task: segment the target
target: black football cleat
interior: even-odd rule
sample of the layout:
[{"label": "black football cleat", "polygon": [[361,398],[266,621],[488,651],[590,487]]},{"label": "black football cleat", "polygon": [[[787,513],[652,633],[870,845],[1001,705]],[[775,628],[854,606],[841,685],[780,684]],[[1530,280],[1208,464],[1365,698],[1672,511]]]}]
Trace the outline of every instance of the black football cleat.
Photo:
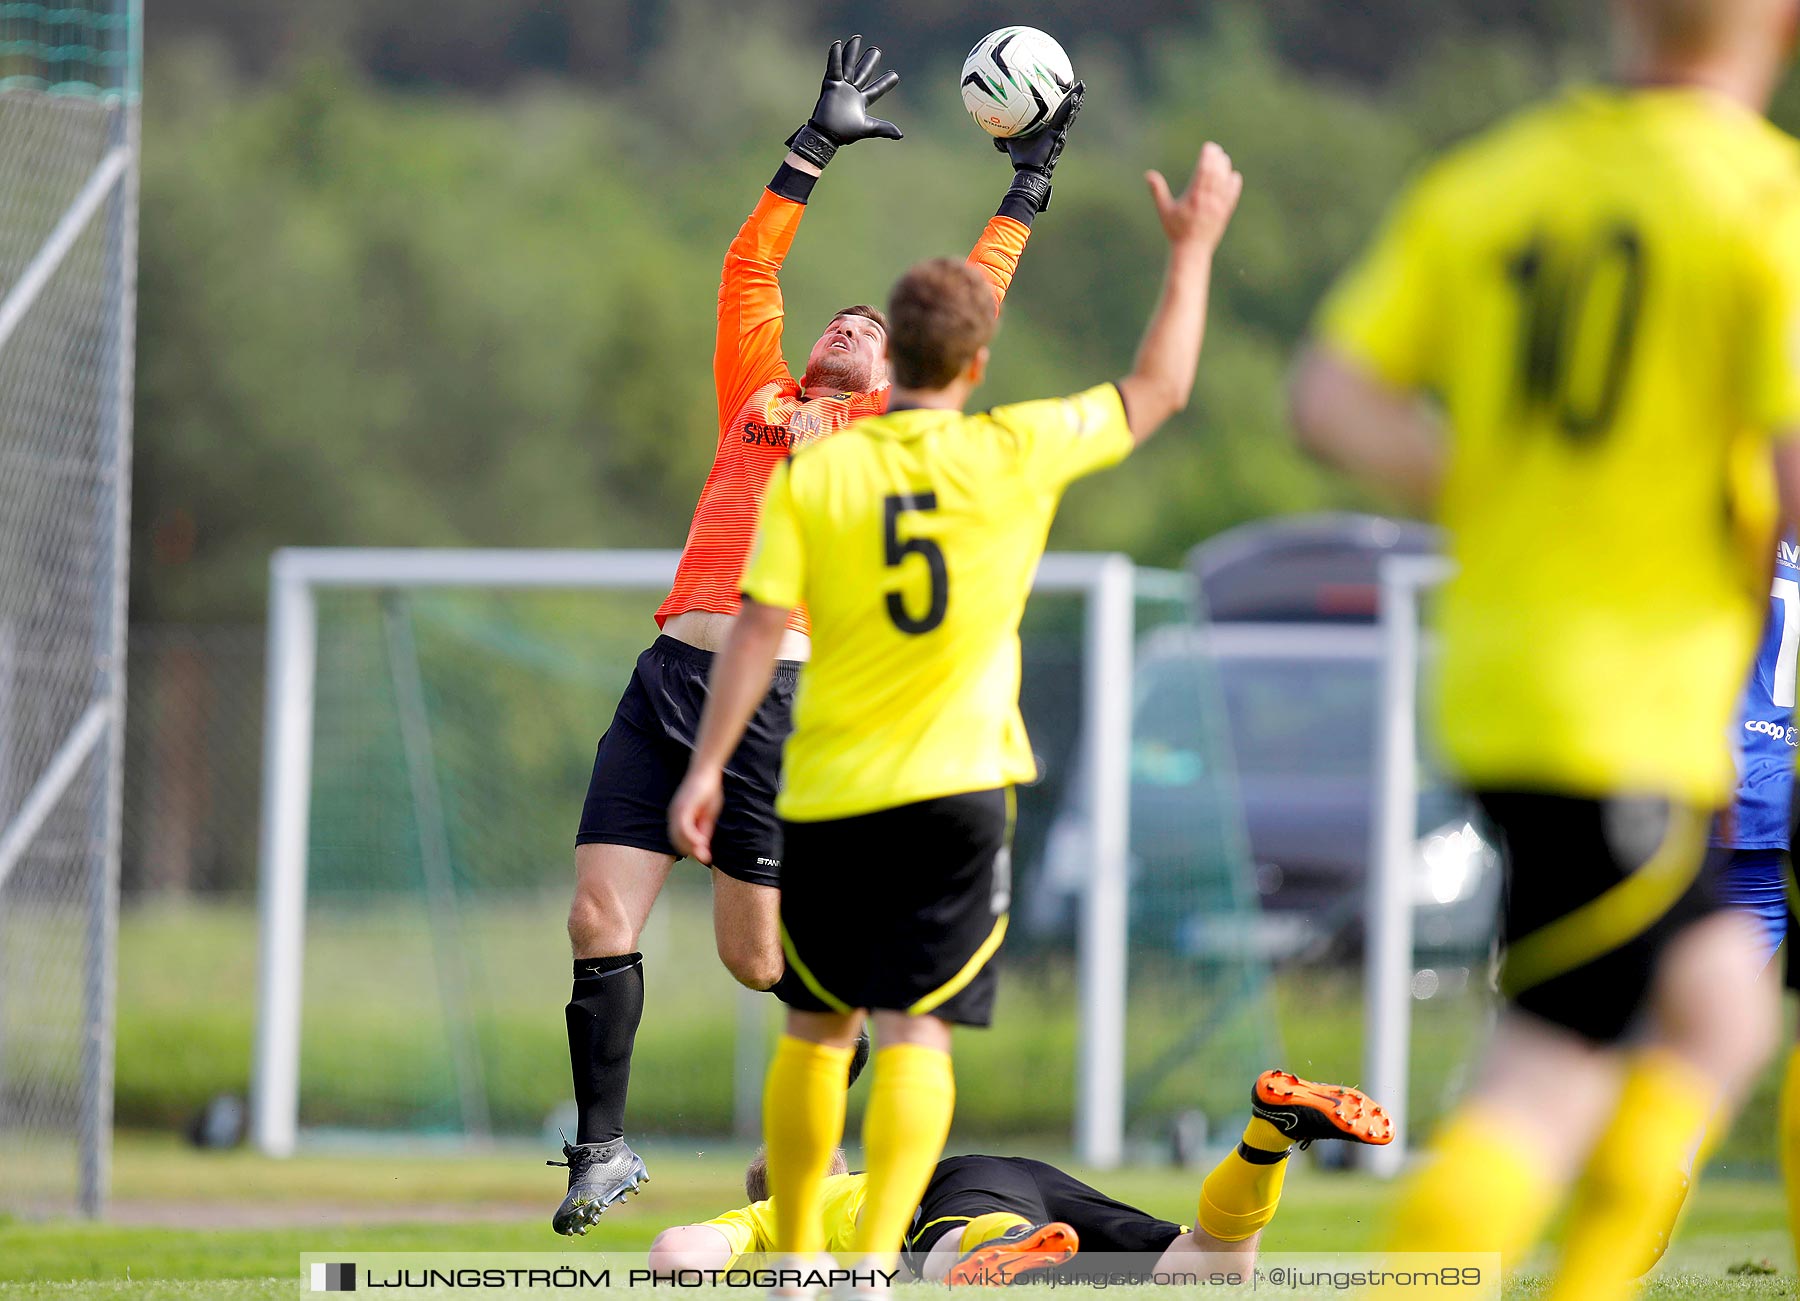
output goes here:
[{"label": "black football cleat", "polygon": [[563,1148],[564,1161],[547,1161],[546,1165],[567,1167],[569,1171],[567,1194],[553,1217],[553,1227],[557,1233],[567,1236],[584,1235],[606,1210],[630,1194],[635,1195],[648,1179],[646,1164],[621,1138],[605,1143],[572,1145],[565,1142]]}]

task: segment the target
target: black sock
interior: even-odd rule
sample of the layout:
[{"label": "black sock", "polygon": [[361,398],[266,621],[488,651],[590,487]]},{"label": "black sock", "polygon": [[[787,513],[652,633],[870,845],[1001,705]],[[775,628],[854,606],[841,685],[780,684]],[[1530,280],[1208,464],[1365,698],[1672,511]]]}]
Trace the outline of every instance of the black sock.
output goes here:
[{"label": "black sock", "polygon": [[634,953],[621,956],[574,960],[572,997],[565,1010],[578,1118],[577,1144],[602,1143],[621,1137],[633,1046],[644,1003],[642,954]]}]

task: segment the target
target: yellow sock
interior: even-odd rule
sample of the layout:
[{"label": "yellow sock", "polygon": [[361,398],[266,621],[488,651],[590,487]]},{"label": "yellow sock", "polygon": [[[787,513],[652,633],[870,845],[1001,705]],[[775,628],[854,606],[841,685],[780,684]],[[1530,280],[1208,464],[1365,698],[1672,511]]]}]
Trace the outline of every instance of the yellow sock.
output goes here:
[{"label": "yellow sock", "polygon": [[1633,1271],[1633,1278],[1641,1278],[1659,1263],[1671,1242],[1692,1186],[1694,1173],[1703,1168],[1712,1151],[1729,1130],[1732,1117],[1728,1111],[1715,1112],[1705,1128],[1692,1138],[1686,1161],[1665,1189],[1665,1202],[1657,1217],[1658,1229],[1639,1257]]},{"label": "yellow sock", "polygon": [[1613,1118],[1590,1157],[1571,1204],[1569,1231],[1548,1297],[1553,1301],[1612,1301],[1632,1295],[1637,1275],[1658,1230],[1668,1227],[1666,1218],[1694,1136],[1704,1128],[1717,1102],[1717,1087],[1703,1072],[1669,1052],[1653,1050],[1639,1055],[1630,1066]]},{"label": "yellow sock", "polygon": [[1790,1229],[1796,1244],[1800,1246],[1800,1047],[1796,1047],[1789,1056],[1780,1092],[1778,1114],[1778,1139],[1781,1169],[1785,1188]]},{"label": "yellow sock", "polygon": [[763,1112],[770,1194],[774,1201],[775,1251],[785,1254],[814,1255],[826,1248],[820,1192],[834,1152],[842,1140],[851,1048],[834,1048],[785,1035],[780,1041],[765,1082]]},{"label": "yellow sock", "polygon": [[878,1050],[871,1065],[873,1082],[864,1118],[863,1139],[867,1173],[867,1190],[855,1237],[856,1249],[863,1257],[887,1261],[897,1256],[904,1235],[942,1153],[954,1108],[954,1079],[949,1053],[913,1044],[900,1044]]},{"label": "yellow sock", "polygon": [[1456,1114],[1438,1134],[1426,1164],[1403,1183],[1387,1245],[1394,1251],[1441,1252],[1500,1252],[1508,1269],[1539,1235],[1554,1205],[1556,1191],[1528,1143],[1502,1118],[1468,1106]]},{"label": "yellow sock", "polygon": [[1203,1184],[1197,1210],[1197,1223],[1203,1231],[1222,1242],[1240,1242],[1261,1231],[1275,1216],[1284,1182],[1290,1141],[1273,1124],[1253,1116],[1238,1148],[1229,1153],[1209,1174]]},{"label": "yellow sock", "polygon": [[959,1239],[958,1249],[960,1253],[966,1253],[986,1243],[997,1239],[1014,1228],[1028,1226],[1030,1222],[1024,1216],[1007,1212],[993,1212],[973,1218],[965,1227]]}]

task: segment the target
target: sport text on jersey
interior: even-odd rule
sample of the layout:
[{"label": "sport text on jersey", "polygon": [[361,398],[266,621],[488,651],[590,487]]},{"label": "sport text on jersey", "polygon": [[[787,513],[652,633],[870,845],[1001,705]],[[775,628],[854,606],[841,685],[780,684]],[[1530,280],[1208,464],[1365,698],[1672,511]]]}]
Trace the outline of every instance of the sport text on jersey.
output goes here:
[{"label": "sport text on jersey", "polygon": [[[740,438],[745,445],[792,449],[819,439],[841,427],[846,421],[844,412],[824,412],[801,406],[783,422],[746,420]],[[845,394],[834,400],[847,400],[855,395]]]}]

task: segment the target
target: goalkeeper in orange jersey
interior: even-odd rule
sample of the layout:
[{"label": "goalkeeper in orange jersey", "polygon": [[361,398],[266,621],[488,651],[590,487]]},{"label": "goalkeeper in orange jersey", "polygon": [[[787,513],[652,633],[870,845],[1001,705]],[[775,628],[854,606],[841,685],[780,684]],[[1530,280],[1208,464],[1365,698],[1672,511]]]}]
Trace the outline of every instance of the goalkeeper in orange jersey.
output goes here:
[{"label": "goalkeeper in orange jersey", "polygon": [[[564,1147],[569,1189],[552,1222],[557,1233],[580,1234],[648,1174],[624,1139],[623,1123],[632,1047],[645,1000],[638,942],[650,910],[679,855],[667,834],[667,805],[687,769],[712,663],[739,611],[739,584],[766,481],[792,450],[888,406],[883,312],[862,304],[841,309],[813,345],[798,379],[782,357],[784,306],[777,276],[816,182],[838,149],[868,138],[900,139],[900,129],[868,111],[899,79],[879,72],[881,52],[858,37],[831,45],[819,101],[724,258],[714,364],[719,426],[716,458],[696,508],[673,588],[655,615],[662,634],[641,657],[596,756],[577,836],[575,893],[568,920],[575,978],[566,1020],[578,1115],[576,1141]],[[798,667],[810,654],[806,612],[797,608],[787,622],[774,679],[725,769],[725,802],[711,858],[716,948],[733,976],[750,988],[771,989],[785,972],[776,919],[782,847],[774,803]],[[1084,92],[1079,83],[1043,131],[1003,143],[1013,165],[1013,181],[970,256],[999,308],[1037,213],[1048,205],[1051,177]]]},{"label": "goalkeeper in orange jersey", "polygon": [[[1252,1086],[1252,1116],[1238,1145],[1217,1164],[1203,1182],[1191,1228],[1127,1205],[1040,1160],[973,1154],[939,1160],[906,1232],[902,1263],[914,1278],[956,1286],[1008,1284],[1089,1273],[1078,1254],[1132,1253],[1161,1275],[1186,1276],[1201,1268],[1248,1275],[1263,1231],[1278,1210],[1290,1151],[1324,1139],[1385,1146],[1395,1133],[1386,1111],[1356,1089],[1311,1083],[1282,1071],[1267,1071]],[[742,1257],[773,1251],[775,1210],[761,1153],[746,1172],[745,1189],[752,1203],[696,1224],[666,1229],[651,1244],[649,1267],[656,1272],[727,1269]],[[848,1172],[840,1150],[824,1189],[828,1249],[850,1251],[867,1193],[867,1175]],[[1090,1267],[1106,1273],[1120,1262],[1099,1257]]]}]

